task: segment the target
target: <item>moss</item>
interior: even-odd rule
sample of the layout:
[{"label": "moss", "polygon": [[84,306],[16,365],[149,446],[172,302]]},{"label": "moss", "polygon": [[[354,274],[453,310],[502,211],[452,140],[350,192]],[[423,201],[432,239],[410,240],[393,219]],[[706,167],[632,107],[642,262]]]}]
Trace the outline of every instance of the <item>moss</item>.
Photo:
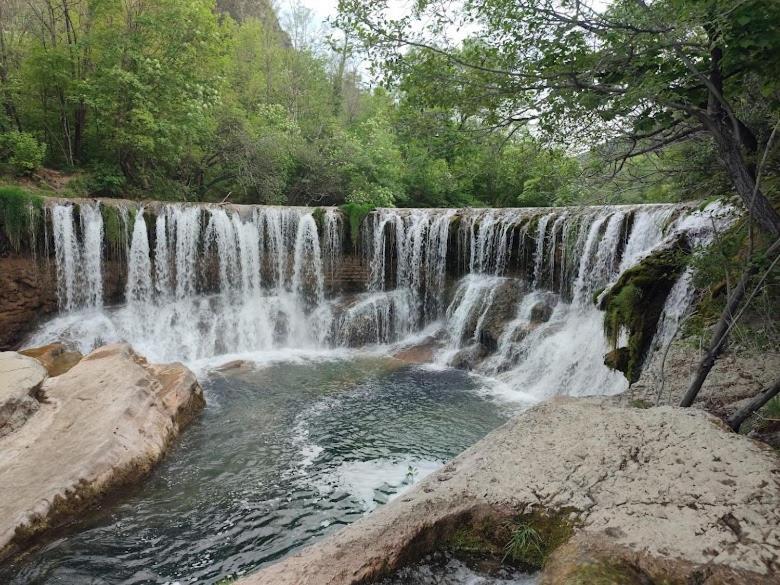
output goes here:
[{"label": "moss", "polygon": [[634,568],[623,563],[616,564],[605,562],[594,562],[580,565],[564,580],[564,585],[623,585],[631,583],[640,583],[647,582]]},{"label": "moss", "polygon": [[369,204],[351,203],[347,203],[340,207],[347,217],[350,228],[350,237],[353,247],[356,248],[358,244],[360,231],[360,226],[365,217],[374,210],[374,206]]},{"label": "moss", "polygon": [[[600,308],[605,310],[604,323],[605,333],[613,349],[617,349],[618,340],[625,329],[628,333],[627,355],[621,355],[618,369],[624,373],[629,382],[633,383],[639,378],[644,359],[654,336],[667,296],[686,264],[690,252],[685,241],[681,238],[674,246],[651,254],[636,266],[624,272],[615,284],[601,299]],[[605,360],[608,366],[610,360]]]},{"label": "moss", "polygon": [[462,526],[449,537],[444,547],[456,556],[482,559],[493,558],[528,571],[534,571],[543,567],[551,553],[571,537],[576,523],[570,519],[568,511],[564,511],[553,514],[546,514],[542,512],[534,512],[507,519],[501,519],[494,517],[485,517],[478,521]]},{"label": "moss", "polygon": [[120,215],[120,211],[116,206],[102,205],[101,210],[103,218],[105,239],[112,250],[116,251],[120,249],[124,242],[125,237],[123,224]]},{"label": "moss", "polygon": [[322,234],[324,224],[325,210],[319,207],[313,210],[311,214],[316,224],[318,231],[318,233]]},{"label": "moss", "polygon": [[43,220],[43,200],[40,196],[34,195],[21,188],[8,186],[10,187],[0,187],[0,227],[11,246],[17,253],[24,249],[34,249],[36,242],[37,234],[41,232],[40,227]]},{"label": "moss", "polygon": [[629,403],[630,407],[641,409],[647,409],[652,407],[653,405],[649,402],[645,400],[641,399],[632,399]]}]

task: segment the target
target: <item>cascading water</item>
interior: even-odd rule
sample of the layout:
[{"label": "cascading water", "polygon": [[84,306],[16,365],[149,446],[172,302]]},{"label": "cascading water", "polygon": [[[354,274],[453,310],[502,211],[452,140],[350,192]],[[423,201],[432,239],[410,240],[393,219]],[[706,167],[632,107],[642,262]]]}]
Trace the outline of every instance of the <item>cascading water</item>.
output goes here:
[{"label": "cascading water", "polygon": [[[0,581],[15,583],[101,580],[107,583],[210,581],[263,566],[395,496],[500,424],[514,410],[556,394],[610,394],[626,388],[626,378],[603,365],[608,344],[594,299],[648,254],[686,239],[691,246],[704,245],[733,218],[733,211],[716,205],[700,212],[683,205],[524,209],[375,210],[360,226],[360,243],[347,236],[345,217],[336,209],[149,204],[139,209],[128,203],[86,203],[78,206],[55,204],[50,209],[61,313],[27,342],[32,346],[68,339],[85,351],[105,342],[124,339],[153,361],[184,360],[210,375],[200,377],[208,398],[207,409],[154,478],[125,504],[36,552],[7,579],[0,568]],[[653,369],[684,318],[695,290],[689,269],[670,290],[645,367]],[[238,359],[264,364],[262,368],[224,364]],[[363,280],[363,291],[344,285]],[[299,359],[328,353],[329,360]],[[507,397],[514,405],[484,397]],[[475,370],[474,376],[448,366]]]},{"label": "cascading water", "polygon": [[[353,347],[399,342],[427,328],[438,329],[438,363],[464,363],[459,351],[481,344],[490,346],[471,367],[540,398],[555,393],[611,393],[624,389],[625,379],[601,364],[608,347],[602,331],[603,315],[594,307],[594,296],[651,251],[685,232],[694,245],[707,244],[715,219],[723,224],[734,214],[723,207],[700,213],[684,206],[665,205],[537,209],[379,209],[363,221],[360,256],[367,265],[366,293],[351,296],[330,294],[325,285],[336,278],[345,253],[345,220],[337,209],[325,209],[318,219],[306,208],[158,205],[153,209],[118,209],[128,226],[124,305],[103,310],[104,236],[101,209],[92,203],[81,205],[77,223],[72,205],[54,205],[51,213],[62,315],[36,337],[35,343],[69,335],[86,350],[96,343],[125,338],[152,359],[193,361],[223,355],[291,348]],[[690,302],[693,287],[680,283],[669,297],[655,347],[662,346]],[[82,310],[93,311],[85,320]]]}]

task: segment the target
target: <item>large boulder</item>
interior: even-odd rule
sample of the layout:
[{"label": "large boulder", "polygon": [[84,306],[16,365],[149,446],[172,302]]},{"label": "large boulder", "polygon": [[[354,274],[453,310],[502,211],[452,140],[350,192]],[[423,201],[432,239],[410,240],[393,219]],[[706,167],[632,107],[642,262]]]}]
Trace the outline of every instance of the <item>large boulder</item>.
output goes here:
[{"label": "large boulder", "polygon": [[770,449],[724,429],[717,419],[699,410],[666,407],[643,409],[621,407],[607,399],[561,399],[538,405],[516,417],[390,503],[323,540],[239,581],[241,585],[346,585],[366,583],[450,542],[475,542],[469,531],[506,532],[507,523],[514,522],[528,534],[528,525],[538,528],[539,546],[514,542],[511,548],[498,547],[499,558],[506,549],[544,567],[540,581],[545,585],[583,584],[626,585],[631,583],[774,584],[780,575],[780,460]]},{"label": "large boulder", "polygon": [[47,375],[46,371],[42,365],[34,359],[14,352],[0,352],[0,437],[7,435],[23,425],[38,409],[39,403],[36,396]]},{"label": "large boulder", "polygon": [[[79,514],[118,486],[133,482],[146,475],[161,458],[174,437],[202,409],[204,402],[202,391],[194,375],[182,364],[150,365],[125,343],[102,347],[91,353],[65,374],[45,380],[39,391],[40,402],[36,411],[20,428],[0,439],[0,558],[29,543],[33,538]],[[32,358],[20,356],[34,364],[45,374],[43,367]]]}]

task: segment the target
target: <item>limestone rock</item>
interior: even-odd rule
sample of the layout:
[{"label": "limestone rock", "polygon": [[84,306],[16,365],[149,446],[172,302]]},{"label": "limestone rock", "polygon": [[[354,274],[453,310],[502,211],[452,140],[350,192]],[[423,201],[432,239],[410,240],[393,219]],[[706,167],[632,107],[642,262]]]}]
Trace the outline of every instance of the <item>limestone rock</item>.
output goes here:
[{"label": "limestone rock", "polygon": [[39,404],[36,395],[46,377],[46,371],[38,361],[14,352],[0,352],[0,438],[12,432],[20,427],[38,410]]},{"label": "limestone rock", "polygon": [[[744,437],[726,431],[713,417],[699,410],[667,407],[644,409],[623,408],[603,399],[561,399],[540,404],[509,421],[395,500],[323,540],[239,581],[241,585],[342,585],[364,583],[427,554],[449,534],[469,523],[487,508],[508,518],[531,512],[569,513],[577,520],[571,540],[554,552],[541,577],[544,585],[571,583],[616,583],[650,582],[645,577],[671,576],[670,583],[745,584],[776,584],[780,575],[780,462],[776,453]],[[606,578],[601,577],[591,561],[602,563]]]},{"label": "limestone rock", "polygon": [[[102,347],[91,353],[65,374],[46,380],[41,389],[47,398],[23,426],[0,440],[0,558],[25,545],[33,538],[80,513],[115,488],[142,478],[164,454],[171,441],[204,405],[202,390],[193,374],[181,364],[151,365],[137,355],[125,343]],[[43,367],[31,358],[24,357],[43,371]]]},{"label": "limestone rock", "polygon": [[24,355],[34,358],[42,364],[46,369],[50,377],[55,377],[65,373],[78,363],[83,357],[81,353],[77,351],[69,351],[65,345],[61,343],[54,343],[42,347],[25,349],[18,352]]}]

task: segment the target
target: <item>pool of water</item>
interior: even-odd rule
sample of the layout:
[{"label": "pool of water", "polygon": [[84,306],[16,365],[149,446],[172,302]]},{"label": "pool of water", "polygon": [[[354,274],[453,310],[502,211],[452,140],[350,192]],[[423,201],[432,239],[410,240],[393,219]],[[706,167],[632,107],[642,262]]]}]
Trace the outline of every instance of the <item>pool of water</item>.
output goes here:
[{"label": "pool of water", "polygon": [[472,567],[467,563],[442,552],[438,552],[427,556],[417,563],[399,570],[396,574],[381,581],[378,585],[538,585],[538,575],[530,575],[508,567],[498,567],[489,572]]},{"label": "pool of water", "polygon": [[375,357],[303,360],[208,373],[202,380],[208,403],[203,415],[185,431],[166,458],[147,481],[112,505],[107,505],[24,558],[0,569],[0,582],[16,585],[69,584],[214,583],[225,577],[248,573],[353,521],[386,502],[499,425],[519,407],[490,398],[479,379],[460,371],[405,364],[391,358]]}]

